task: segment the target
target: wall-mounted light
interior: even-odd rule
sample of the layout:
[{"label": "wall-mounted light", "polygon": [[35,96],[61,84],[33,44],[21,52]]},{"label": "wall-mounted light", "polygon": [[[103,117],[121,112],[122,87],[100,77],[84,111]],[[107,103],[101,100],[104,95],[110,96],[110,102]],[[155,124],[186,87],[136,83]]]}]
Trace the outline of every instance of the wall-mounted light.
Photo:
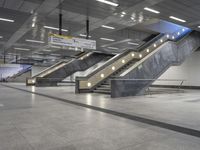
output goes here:
[{"label": "wall-mounted light", "polygon": [[131,53],[131,56],[134,57],[136,55],[133,53]]},{"label": "wall-mounted light", "polygon": [[104,74],[99,75],[102,77],[100,78],[104,78]]},{"label": "wall-mounted light", "polygon": [[139,57],[142,58],[142,54],[139,54]]},{"label": "wall-mounted light", "polygon": [[124,58],[122,61],[123,65],[125,62]]},{"label": "wall-mounted light", "polygon": [[115,70],[115,66],[112,66],[112,70]]},{"label": "wall-mounted light", "polygon": [[91,87],[91,83],[89,81],[87,84],[88,87]]},{"label": "wall-mounted light", "polygon": [[149,53],[149,49],[147,49],[146,52]]}]

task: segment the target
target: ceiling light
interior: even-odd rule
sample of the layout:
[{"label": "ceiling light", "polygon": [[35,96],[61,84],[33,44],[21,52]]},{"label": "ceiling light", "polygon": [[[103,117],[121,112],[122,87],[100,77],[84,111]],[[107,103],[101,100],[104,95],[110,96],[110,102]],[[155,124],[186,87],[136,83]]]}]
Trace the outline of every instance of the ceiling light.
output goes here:
[{"label": "ceiling light", "polygon": [[129,45],[137,45],[135,46],[140,45],[138,43],[128,42]]},{"label": "ceiling light", "polygon": [[144,10],[154,13],[159,14],[160,12],[156,10],[146,7],[145,6]]},{"label": "ceiling light", "polygon": [[45,49],[42,51],[50,52],[52,50]]},{"label": "ceiling light", "polygon": [[172,39],[175,39],[174,35],[173,37],[172,35]]},{"label": "ceiling light", "polygon": [[107,48],[115,50],[119,49],[120,48],[114,47],[107,47]]},{"label": "ceiling light", "polygon": [[171,16],[168,18],[181,22],[185,22],[187,21],[173,16]]},{"label": "ceiling light", "polygon": [[169,34],[167,34],[167,38],[169,38]]},{"label": "ceiling light", "polygon": [[123,15],[126,15],[126,12],[122,12]]},{"label": "ceiling light", "polygon": [[0,17],[0,21],[13,22],[15,21],[11,19],[1,18]]},{"label": "ceiling light", "polygon": [[29,51],[31,49],[23,48],[13,48],[16,50]]},{"label": "ceiling light", "polygon": [[[78,35],[82,37],[87,37],[87,35],[83,34]],[[90,38],[91,38],[90,34],[89,37]]]},{"label": "ceiling light", "polygon": [[103,38],[99,38],[102,40],[109,41],[116,41],[113,39]]},{"label": "ceiling light", "polygon": [[[58,32],[59,28],[48,26],[44,26],[44,28],[48,29],[57,30]],[[63,30],[62,31],[67,32],[69,31],[65,29],[61,29]]]},{"label": "ceiling light", "polygon": [[101,26],[101,27],[109,29],[115,29],[115,28],[110,26],[104,25]]},{"label": "ceiling light", "polygon": [[44,41],[40,41],[34,40],[26,39],[27,42],[40,43],[46,43]]},{"label": "ceiling light", "polygon": [[119,4],[106,0],[96,0],[96,1],[107,4],[113,6],[117,7],[118,5],[119,7]]},{"label": "ceiling light", "polygon": [[49,47],[54,48],[61,49],[61,47],[59,46],[52,45]]}]

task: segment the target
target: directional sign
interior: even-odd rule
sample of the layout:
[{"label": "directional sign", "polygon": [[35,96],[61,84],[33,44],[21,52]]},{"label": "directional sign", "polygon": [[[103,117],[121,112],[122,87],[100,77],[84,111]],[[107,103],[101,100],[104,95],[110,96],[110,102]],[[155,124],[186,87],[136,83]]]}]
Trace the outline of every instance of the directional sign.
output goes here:
[{"label": "directional sign", "polygon": [[54,34],[49,34],[49,44],[56,45],[66,46],[73,47],[77,47],[87,49],[94,49],[95,51],[96,47],[96,42],[95,40],[91,40],[80,38],[73,37],[69,36],[65,36]]}]

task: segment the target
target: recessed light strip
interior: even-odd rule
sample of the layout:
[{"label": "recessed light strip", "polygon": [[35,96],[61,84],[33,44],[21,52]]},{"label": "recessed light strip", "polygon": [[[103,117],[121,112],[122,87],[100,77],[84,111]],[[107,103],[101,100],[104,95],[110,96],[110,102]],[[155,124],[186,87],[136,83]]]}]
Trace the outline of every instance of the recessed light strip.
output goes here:
[{"label": "recessed light strip", "polygon": [[101,27],[114,30],[115,28],[110,26],[104,25],[101,26]]},{"label": "recessed light strip", "polygon": [[23,48],[13,48],[16,50],[29,51],[31,49]]},{"label": "recessed light strip", "polygon": [[119,4],[106,0],[96,0],[96,1],[107,4],[113,6],[117,7],[118,5],[119,7]]},{"label": "recessed light strip", "polygon": [[0,17],[0,21],[10,22],[14,22],[15,21],[11,19],[1,18]]},{"label": "recessed light strip", "polygon": [[138,43],[128,42],[129,45],[133,45],[138,46],[139,44]]},{"label": "recessed light strip", "polygon": [[99,38],[102,40],[109,41],[116,41],[113,39],[103,38]]},{"label": "recessed light strip", "polygon": [[[57,30],[58,32],[59,28],[48,26],[44,26],[44,28],[48,29]],[[62,31],[67,32],[69,31],[65,29],[61,29],[63,30]]]},{"label": "recessed light strip", "polygon": [[173,16],[170,16],[169,18],[180,22],[184,22],[183,23],[187,21]]},{"label": "recessed light strip", "polygon": [[[81,34],[78,36],[85,37],[88,35],[82,34]],[[91,38],[91,36],[88,37]]]},{"label": "recessed light strip", "polygon": [[43,44],[41,43],[46,43],[44,41],[40,41],[28,39],[25,40],[28,42],[39,43]]},{"label": "recessed light strip", "polygon": [[118,50],[120,48],[114,47],[107,47],[107,48],[115,50]]},{"label": "recessed light strip", "polygon": [[144,10],[154,13],[159,14],[160,12],[156,10],[146,7],[145,6]]}]

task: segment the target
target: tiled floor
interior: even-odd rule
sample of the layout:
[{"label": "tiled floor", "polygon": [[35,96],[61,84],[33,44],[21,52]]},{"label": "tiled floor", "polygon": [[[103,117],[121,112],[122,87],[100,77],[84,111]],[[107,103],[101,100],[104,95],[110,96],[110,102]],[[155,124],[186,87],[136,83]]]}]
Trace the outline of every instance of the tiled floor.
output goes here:
[{"label": "tiled floor", "polygon": [[[149,125],[106,113],[74,105],[57,100],[2,86],[0,86],[0,150],[87,150],[171,150],[200,150],[200,138],[158,127]],[[94,94],[74,94],[74,86],[49,87],[41,88],[29,87],[19,84],[6,84],[11,86],[31,91],[39,92],[73,101],[108,109],[129,114],[156,120],[193,129],[200,130],[200,95],[199,91],[185,91],[185,93],[163,94],[124,98],[122,99],[110,99],[108,95]]]}]

